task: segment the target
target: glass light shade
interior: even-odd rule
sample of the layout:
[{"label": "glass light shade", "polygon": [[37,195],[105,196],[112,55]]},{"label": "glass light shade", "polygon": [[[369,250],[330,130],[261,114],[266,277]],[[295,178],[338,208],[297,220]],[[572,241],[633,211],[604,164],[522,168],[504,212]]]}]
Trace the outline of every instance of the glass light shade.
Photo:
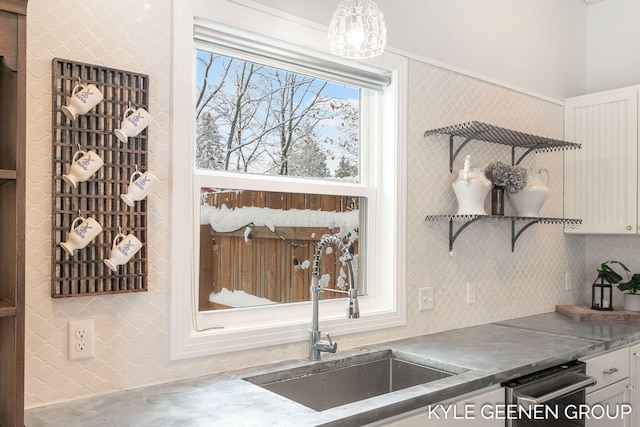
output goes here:
[{"label": "glass light shade", "polygon": [[382,12],[372,0],[343,0],[334,13],[329,26],[328,37],[331,49],[334,54],[344,57],[358,59],[370,58],[380,55],[383,51],[386,44],[386,28]]}]

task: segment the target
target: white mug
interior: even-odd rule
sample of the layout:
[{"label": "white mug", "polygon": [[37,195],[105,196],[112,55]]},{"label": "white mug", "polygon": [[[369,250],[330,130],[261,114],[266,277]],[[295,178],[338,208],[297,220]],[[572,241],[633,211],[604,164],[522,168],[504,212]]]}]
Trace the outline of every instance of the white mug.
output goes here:
[{"label": "white mug", "polygon": [[104,262],[112,271],[117,272],[118,266],[125,264],[141,249],[142,244],[138,238],[131,234],[125,235],[120,233],[114,237],[110,258],[104,260]]},{"label": "white mug", "polygon": [[85,248],[102,230],[101,225],[94,219],[89,217],[85,218],[79,215],[72,223],[66,242],[61,242],[60,246],[67,252],[69,256],[73,256],[75,250]]},{"label": "white mug", "polygon": [[67,105],[61,108],[66,117],[71,120],[75,120],[78,115],[82,115],[87,113],[96,105],[103,100],[103,95],[99,89],[95,85],[91,84],[85,86],[80,83],[73,88],[71,96]]},{"label": "white mug", "polygon": [[123,119],[121,123],[120,129],[115,129],[114,132],[118,139],[123,143],[127,142],[128,137],[134,137],[141,133],[149,124],[153,117],[143,108],[139,108],[135,110],[129,107],[123,114]]},{"label": "white mug", "polygon": [[133,207],[135,202],[143,200],[155,187],[158,183],[158,179],[152,172],[148,171],[142,173],[136,170],[131,176],[126,194],[121,194],[121,198],[128,206]]},{"label": "white mug", "polygon": [[74,155],[72,159],[72,164],[70,165],[68,174],[62,176],[63,180],[74,189],[79,182],[83,182],[87,180],[97,171],[102,167],[104,163],[100,156],[92,150],[88,151],[78,150]]}]

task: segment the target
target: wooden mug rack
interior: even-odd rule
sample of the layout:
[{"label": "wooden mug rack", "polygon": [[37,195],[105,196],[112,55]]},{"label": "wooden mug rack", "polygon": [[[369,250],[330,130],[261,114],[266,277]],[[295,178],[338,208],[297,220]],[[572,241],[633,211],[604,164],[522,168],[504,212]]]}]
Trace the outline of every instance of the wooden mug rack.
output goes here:
[{"label": "wooden mug rack", "polygon": [[[142,107],[149,111],[149,76],[90,64],[54,58],[52,62],[52,130],[53,149],[52,180],[52,298],[147,291],[148,286],[147,243],[147,201],[143,199],[130,208],[120,199],[120,195],[126,192],[131,174],[137,169],[146,171],[148,167],[148,130],[122,144],[112,132],[119,127],[123,114],[129,106]],[[79,215],[93,217],[104,229],[86,248],[77,250],[71,258],[58,244],[66,240],[72,221]],[[61,107],[66,105],[74,87],[79,81],[83,84],[95,84],[102,92],[105,98],[88,113],[71,121],[63,114]],[[79,183],[75,189],[63,181],[62,175],[66,173],[74,154],[79,149],[94,150],[105,163],[89,180]],[[128,264],[120,266],[117,273],[112,272],[102,261],[109,257],[113,239],[121,230],[125,233],[133,233],[144,245]]]}]

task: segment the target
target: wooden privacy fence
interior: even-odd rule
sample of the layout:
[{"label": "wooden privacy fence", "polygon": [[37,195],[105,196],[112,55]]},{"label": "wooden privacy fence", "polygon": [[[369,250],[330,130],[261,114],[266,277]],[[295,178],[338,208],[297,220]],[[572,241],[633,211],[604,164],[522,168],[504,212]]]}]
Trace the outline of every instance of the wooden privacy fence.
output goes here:
[{"label": "wooden privacy fence", "polygon": [[[219,293],[225,288],[231,291],[243,291],[248,294],[279,303],[297,302],[310,300],[309,290],[313,258],[317,243],[323,234],[334,234],[340,230],[324,227],[296,227],[275,225],[275,233],[265,226],[253,226],[251,230],[252,236],[248,243],[245,235],[246,227],[232,232],[218,232],[208,224],[202,224],[200,232],[199,305],[200,310],[230,308],[209,302],[211,292]],[[219,192],[203,195],[202,202],[210,206],[220,207],[224,204],[229,210],[241,207],[261,207],[275,209],[301,209],[346,212],[359,209],[359,201],[357,197],[314,195],[249,191]],[[340,260],[341,252],[333,247],[322,254],[320,275],[330,274],[329,287],[334,287],[339,275],[349,273]],[[321,294],[323,299],[341,297],[337,294],[326,292]],[[357,241],[350,246],[353,253],[357,254]],[[235,214],[230,210],[229,215]]]},{"label": "wooden privacy fence", "polygon": [[269,191],[227,190],[203,189],[202,198],[202,203],[219,208],[224,205],[231,209],[245,207],[261,207],[286,210],[293,209],[298,209],[319,210],[331,212],[346,212],[359,209],[359,198],[352,196],[320,195],[316,194],[270,192]]}]

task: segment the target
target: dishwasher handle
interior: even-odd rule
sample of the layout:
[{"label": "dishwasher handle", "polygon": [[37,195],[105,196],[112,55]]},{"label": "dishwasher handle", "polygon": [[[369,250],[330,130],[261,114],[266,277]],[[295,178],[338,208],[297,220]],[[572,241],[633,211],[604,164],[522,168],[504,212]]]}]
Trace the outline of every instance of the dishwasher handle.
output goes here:
[{"label": "dishwasher handle", "polygon": [[527,407],[534,405],[542,404],[549,401],[569,395],[596,384],[597,383],[596,379],[590,376],[582,374],[575,374],[580,380],[580,381],[562,388],[555,390],[538,397],[533,397],[525,395],[517,395],[517,404]]}]

